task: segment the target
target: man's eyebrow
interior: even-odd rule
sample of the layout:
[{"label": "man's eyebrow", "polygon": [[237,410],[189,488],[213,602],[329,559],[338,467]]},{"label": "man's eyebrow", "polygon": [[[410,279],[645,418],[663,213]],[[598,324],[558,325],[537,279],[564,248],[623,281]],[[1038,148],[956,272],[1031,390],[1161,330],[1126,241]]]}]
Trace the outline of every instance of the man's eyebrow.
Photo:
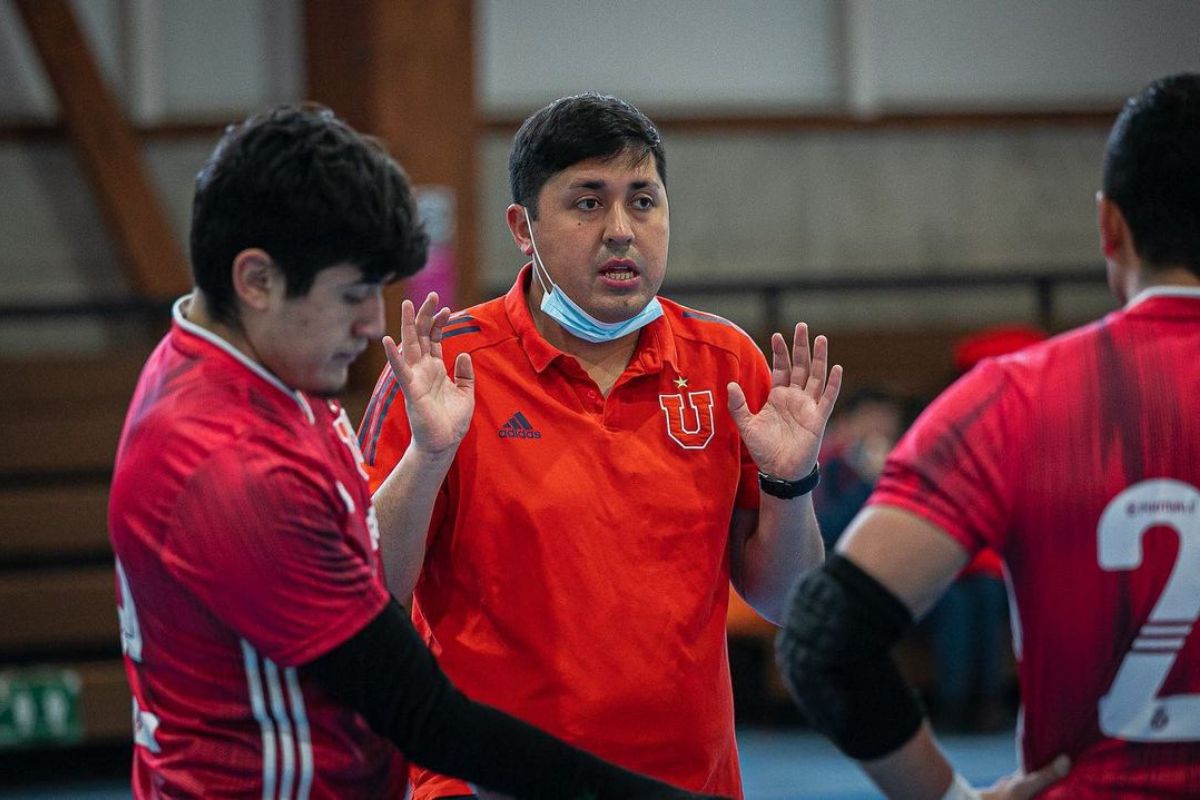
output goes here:
[{"label": "man's eyebrow", "polygon": [[607,187],[607,182],[601,179],[579,179],[569,184],[568,189],[579,189],[579,188],[595,190],[601,190]]},{"label": "man's eyebrow", "polygon": [[[580,179],[568,185],[568,190],[583,189],[598,191],[608,188],[608,183],[601,179]],[[634,191],[646,189],[658,189],[659,185],[657,181],[644,179],[635,181],[629,184],[629,189]]]}]

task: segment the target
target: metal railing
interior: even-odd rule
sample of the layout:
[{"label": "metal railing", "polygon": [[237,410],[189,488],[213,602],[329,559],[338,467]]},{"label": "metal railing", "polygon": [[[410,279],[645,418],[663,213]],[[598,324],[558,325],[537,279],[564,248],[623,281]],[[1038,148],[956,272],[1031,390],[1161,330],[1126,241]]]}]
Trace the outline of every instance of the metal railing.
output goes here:
[{"label": "metal railing", "polygon": [[[1039,271],[1026,268],[993,268],[986,271],[964,271],[953,273],[921,273],[921,268],[913,268],[904,274],[895,273],[874,275],[852,274],[844,276],[748,278],[729,277],[702,280],[673,280],[668,276],[661,293],[674,299],[688,297],[736,297],[753,296],[757,299],[764,331],[784,330],[783,303],[788,294],[808,292],[851,294],[884,291],[909,292],[936,289],[957,290],[995,288],[1027,288],[1035,295],[1037,324],[1045,331],[1058,331],[1057,290],[1065,286],[1104,286],[1105,271],[1099,264]],[[490,296],[497,296],[507,291],[509,286],[489,287]]]}]

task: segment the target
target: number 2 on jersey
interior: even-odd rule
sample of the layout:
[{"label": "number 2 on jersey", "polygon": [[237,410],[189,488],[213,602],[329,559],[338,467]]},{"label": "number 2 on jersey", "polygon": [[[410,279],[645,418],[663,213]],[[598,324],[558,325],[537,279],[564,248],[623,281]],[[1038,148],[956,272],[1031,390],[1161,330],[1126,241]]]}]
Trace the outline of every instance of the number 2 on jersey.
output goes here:
[{"label": "number 2 on jersey", "polygon": [[1161,697],[1157,696],[1200,613],[1200,490],[1186,483],[1169,479],[1153,479],[1134,484],[1112,500],[1102,514],[1098,529],[1098,556],[1100,568],[1111,571],[1134,570],[1142,564],[1142,537],[1151,527],[1164,526],[1173,529],[1179,537],[1179,549],[1171,574],[1151,613],[1122,662],[1108,692],[1099,702],[1100,727],[1107,736],[1130,741],[1153,742],[1200,740],[1200,693]]}]

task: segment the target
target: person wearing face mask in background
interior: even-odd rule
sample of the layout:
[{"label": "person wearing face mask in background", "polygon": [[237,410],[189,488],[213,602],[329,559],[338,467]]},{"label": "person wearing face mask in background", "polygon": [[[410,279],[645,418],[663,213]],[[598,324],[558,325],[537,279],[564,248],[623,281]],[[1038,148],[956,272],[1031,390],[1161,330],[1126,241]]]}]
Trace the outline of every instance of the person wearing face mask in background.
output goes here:
[{"label": "person wearing face mask in background", "polygon": [[831,421],[821,449],[822,481],[813,493],[813,501],[826,550],[831,550],[846,527],[867,500],[887,456],[903,429],[904,410],[900,399],[880,389],[863,388],[843,399]]},{"label": "person wearing face mask in background", "polygon": [[[480,375],[470,429],[443,457],[453,460],[428,518],[379,511],[384,548],[412,569],[389,572],[391,590],[400,597],[414,589],[413,618],[447,674],[467,692],[617,763],[693,790],[741,797],[725,630],[729,581],[767,619],[777,620],[789,583],[823,562],[823,548],[809,493],[818,480],[817,454],[841,381],[841,368],[828,366],[828,342],[797,324],[790,347],[780,333],[772,335],[772,368],[746,333],[724,319],[658,297],[667,264],[669,220],[664,149],[656,127],[635,108],[617,98],[588,94],[556,100],[524,121],[508,159],[513,200],[505,216],[515,244],[529,258],[507,295],[455,314],[445,326],[441,344],[446,365],[467,352]],[[409,427],[403,407],[421,399],[401,394],[394,375],[384,370],[359,431],[372,486],[378,487],[419,438]],[[469,786],[425,770],[414,770],[414,799],[471,796]]]}]

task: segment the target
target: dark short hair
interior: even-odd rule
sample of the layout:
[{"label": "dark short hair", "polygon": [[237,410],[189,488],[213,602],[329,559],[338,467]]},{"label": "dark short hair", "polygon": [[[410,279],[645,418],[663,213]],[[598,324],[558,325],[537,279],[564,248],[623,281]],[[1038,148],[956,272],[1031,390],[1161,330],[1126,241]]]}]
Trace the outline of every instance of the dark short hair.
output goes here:
[{"label": "dark short hair", "polygon": [[652,122],[634,106],[617,98],[593,93],[586,93],[559,99],[541,109],[526,119],[516,134],[509,156],[509,178],[513,202],[526,206],[532,218],[537,218],[537,197],[545,183],[555,174],[581,161],[594,158],[610,159],[629,152],[639,163],[652,155],[660,180],[666,185],[666,157],[660,134]]},{"label": "dark short hair", "polygon": [[284,274],[288,297],[304,296],[310,289],[319,271],[344,262],[359,267],[366,282],[382,282],[412,275],[424,265],[429,240],[418,218],[409,178],[376,140],[358,134],[326,107],[308,105],[275,107],[228,128],[196,178],[190,242],[194,284],[204,292],[211,315],[227,324],[238,320],[230,267],[239,252],[256,247],[267,252]]},{"label": "dark short hair", "polygon": [[1126,102],[1109,136],[1103,171],[1103,192],[1120,208],[1131,231],[1136,252],[1151,268],[1179,265],[1200,276],[1200,74],[1186,73],[1169,76],[1154,82]]}]

